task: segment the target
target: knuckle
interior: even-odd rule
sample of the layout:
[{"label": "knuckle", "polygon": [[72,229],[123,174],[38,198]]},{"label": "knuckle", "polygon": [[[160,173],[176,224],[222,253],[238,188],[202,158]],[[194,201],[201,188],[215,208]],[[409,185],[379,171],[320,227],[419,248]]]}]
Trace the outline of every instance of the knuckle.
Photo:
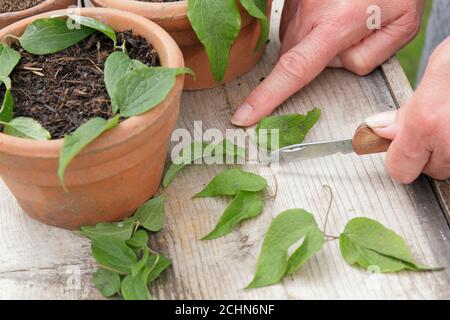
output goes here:
[{"label": "knuckle", "polygon": [[309,67],[308,67],[310,63],[303,53],[294,50],[292,50],[282,55],[277,66],[278,72],[284,77],[290,80],[297,82],[301,82],[305,78],[305,74]]},{"label": "knuckle", "polygon": [[433,68],[438,71],[448,67],[450,64],[450,54],[447,53],[450,52],[450,36],[445,39],[446,40],[439,45],[432,54],[429,60],[429,67]]},{"label": "knuckle", "polygon": [[349,66],[349,70],[353,72],[359,76],[364,76],[370,74],[375,68],[372,63],[370,63],[367,59],[363,59],[362,57],[358,55],[354,55]]},{"label": "knuckle", "polygon": [[436,112],[431,108],[419,107],[415,110],[408,116],[406,120],[405,125],[407,129],[416,131],[423,139],[433,136],[437,129],[441,127],[442,118],[440,112]]},{"label": "knuckle", "polygon": [[350,71],[360,76],[364,76],[371,73],[376,67],[374,63],[368,58],[363,57],[360,52],[354,51],[348,51],[341,54],[341,59],[345,68]]}]

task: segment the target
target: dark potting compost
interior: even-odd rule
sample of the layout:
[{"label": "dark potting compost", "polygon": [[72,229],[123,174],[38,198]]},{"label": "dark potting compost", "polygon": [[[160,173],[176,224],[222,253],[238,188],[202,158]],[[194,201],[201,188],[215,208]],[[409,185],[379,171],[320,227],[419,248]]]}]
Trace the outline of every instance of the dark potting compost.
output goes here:
[{"label": "dark potting compost", "polygon": [[13,12],[15,12],[23,10],[28,9],[35,6],[40,4],[46,0],[0,0],[0,13]]},{"label": "dark potting compost", "polygon": [[[29,117],[36,120],[51,133],[53,139],[63,138],[65,134],[72,133],[82,124],[91,118],[98,117],[108,119],[113,116],[110,100],[104,82],[104,65],[108,57],[114,50],[113,44],[110,39],[100,33],[96,33],[74,46],[51,55],[38,56],[27,53],[19,44],[15,44],[11,47],[20,52],[22,59],[11,75],[12,83],[12,91],[15,101],[14,117]],[[119,44],[126,42],[126,49],[130,58],[139,60],[149,66],[160,66],[156,51],[144,38],[132,35],[130,31],[117,34]],[[0,100],[4,94],[4,89],[0,89]]]}]

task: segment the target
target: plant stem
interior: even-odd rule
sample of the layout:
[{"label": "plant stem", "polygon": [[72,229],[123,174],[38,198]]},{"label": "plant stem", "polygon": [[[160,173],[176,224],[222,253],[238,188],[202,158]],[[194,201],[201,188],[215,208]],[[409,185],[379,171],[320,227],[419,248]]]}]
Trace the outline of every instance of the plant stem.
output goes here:
[{"label": "plant stem", "polygon": [[337,240],[340,238],[337,236],[332,235],[324,234],[325,237],[330,239],[333,240]]},{"label": "plant stem", "polygon": [[99,263],[99,267],[100,267],[107,270],[117,273],[121,275],[126,275],[126,273],[124,273],[113,268],[107,266],[101,265]]},{"label": "plant stem", "polygon": [[326,230],[328,223],[330,213],[334,198],[332,189],[331,188],[329,185],[323,185],[324,188],[328,190],[329,190],[330,196],[328,207],[326,213],[326,215],[323,229],[323,233],[326,234]]}]

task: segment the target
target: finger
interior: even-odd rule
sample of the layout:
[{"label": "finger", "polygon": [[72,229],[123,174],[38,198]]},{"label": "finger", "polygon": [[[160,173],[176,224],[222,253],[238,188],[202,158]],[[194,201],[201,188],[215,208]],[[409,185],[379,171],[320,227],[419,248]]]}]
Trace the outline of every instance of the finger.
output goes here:
[{"label": "finger", "polygon": [[413,182],[420,174],[424,169],[430,159],[431,153],[428,149],[423,134],[417,124],[405,118],[404,122],[399,124],[401,128],[392,143],[388,151],[386,159],[386,169],[393,179],[401,183],[407,184]]},{"label": "finger", "polygon": [[343,68],[343,65],[341,60],[339,56],[334,57],[330,62],[329,61],[328,67],[333,68]]},{"label": "finger", "polygon": [[379,136],[386,139],[393,140],[396,136],[399,130],[401,121],[399,118],[403,112],[395,110],[396,111],[389,111],[380,113],[366,118],[365,123]]},{"label": "finger", "polygon": [[316,28],[301,42],[291,50],[282,56],[272,72],[250,95],[243,104],[232,117],[232,123],[239,126],[249,126],[255,124],[263,117],[268,115],[278,106],[293,94],[302,88],[316,77],[320,72],[324,70],[328,63],[339,51],[339,43],[333,33],[325,28]]},{"label": "finger", "polygon": [[340,53],[339,56],[343,66],[347,69],[359,75],[366,75],[368,74],[391,57],[400,49],[404,46],[414,37],[415,33],[404,28],[400,20],[387,26],[380,30],[377,30],[353,46]]},{"label": "finger", "polygon": [[279,54],[279,58],[293,48],[302,41],[303,41],[306,36],[312,31],[312,26],[300,16],[296,15],[290,22],[288,26],[285,34],[282,41]]},{"label": "finger", "polygon": [[437,180],[444,180],[450,177],[450,155],[447,148],[443,149],[438,149],[434,150],[429,161],[424,169],[424,173],[433,178]]},{"label": "finger", "polygon": [[299,8],[299,0],[288,0],[290,1],[285,1],[282,15],[280,24],[280,28],[279,33],[280,41],[283,41],[283,39],[287,29],[290,22],[296,14],[297,12],[297,8]]}]

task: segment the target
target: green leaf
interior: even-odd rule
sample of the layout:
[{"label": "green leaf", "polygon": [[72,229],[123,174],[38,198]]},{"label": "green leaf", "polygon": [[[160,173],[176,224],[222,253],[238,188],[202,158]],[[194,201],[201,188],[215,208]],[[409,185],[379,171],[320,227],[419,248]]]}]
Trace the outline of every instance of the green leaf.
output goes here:
[{"label": "green leaf", "polygon": [[262,49],[267,41],[270,31],[270,23],[268,17],[266,16],[267,8],[267,0],[240,0],[241,4],[251,16],[259,20],[260,28],[260,35],[257,42],[256,51],[258,51]]},{"label": "green leaf", "polygon": [[97,237],[92,240],[92,254],[98,263],[99,265],[112,271],[119,272],[125,274],[129,274],[134,265],[137,263],[137,259],[136,255],[132,249],[126,245],[125,241],[114,237]]},{"label": "green leaf", "polygon": [[205,48],[211,65],[211,70],[215,80],[219,82],[223,80],[228,67],[230,50],[238,36],[241,26],[241,19],[236,0],[224,0],[220,1],[200,0],[188,0],[188,17],[197,36]]},{"label": "green leaf", "polygon": [[73,15],[69,15],[68,18],[83,26],[96,30],[104,34],[108,37],[113,41],[116,46],[117,43],[117,38],[115,30],[111,27],[98,20],[89,17],[83,16]]},{"label": "green leaf", "polygon": [[240,191],[230,203],[223,214],[214,230],[201,240],[210,240],[225,236],[233,231],[235,227],[245,220],[253,218],[261,214],[263,210],[263,202],[259,194],[252,192]]},{"label": "green leaf", "polygon": [[[104,72],[104,79],[107,91],[110,97],[112,98],[115,87],[117,83],[123,76],[132,71],[136,69],[146,67],[146,65],[139,61],[130,59],[128,55],[124,52],[116,51],[111,54],[108,58],[105,63]],[[116,106],[113,105],[113,112],[115,113],[118,111]]]},{"label": "green leaf", "polygon": [[131,270],[131,275],[132,273],[133,277],[136,277],[146,265],[149,258],[149,252],[146,248],[144,251],[143,249],[143,254],[140,260],[133,266]]},{"label": "green leaf", "polygon": [[[311,214],[302,209],[292,209],[284,212],[274,218],[262,244],[261,252],[258,259],[255,275],[248,288],[256,288],[270,285],[279,282],[287,272],[293,272],[303,265],[311,256],[321,249],[324,241],[322,232],[318,228],[314,218]],[[303,243],[289,258],[288,249],[304,237],[306,238]]]},{"label": "green leaf", "polygon": [[[321,110],[316,108],[304,115],[295,114],[267,117],[262,119],[256,128],[257,140],[259,146],[265,149],[273,151],[292,145],[299,144],[303,142],[307,134],[319,120],[321,115]],[[279,135],[272,136],[271,130],[279,130]],[[280,141],[272,141],[272,139],[279,140]],[[276,143],[273,146],[272,143]]]},{"label": "green leaf", "polygon": [[8,77],[0,76],[0,87],[3,83],[4,84],[6,88],[2,103],[2,105],[0,111],[0,121],[3,122],[9,122],[13,119],[14,115],[14,100],[11,93],[11,79]]},{"label": "green leaf", "polygon": [[146,275],[143,271],[136,276],[129,275],[124,278],[121,285],[121,294],[125,300],[152,300],[152,297],[150,293],[148,288]]},{"label": "green leaf", "polygon": [[20,53],[12,49],[5,44],[0,43],[0,77],[8,77],[13,70],[19,62],[21,58],[21,57]]},{"label": "green leaf", "polygon": [[99,268],[94,275],[94,285],[100,292],[104,297],[110,297],[114,295],[120,291],[121,285],[121,280],[119,274],[102,268]]},{"label": "green leaf", "polygon": [[158,278],[162,272],[172,265],[172,261],[164,256],[160,254],[156,255],[152,255],[153,259],[149,259],[147,265],[150,271],[151,270],[148,276],[147,282],[149,284]]},{"label": "green leaf", "polygon": [[134,216],[138,222],[140,226],[141,226],[149,231],[156,232],[160,231],[163,227],[164,221],[164,198],[160,197],[157,197],[152,199],[147,202],[137,210]]},{"label": "green leaf", "polygon": [[50,133],[44,128],[35,120],[31,118],[23,117],[13,118],[10,122],[0,122],[4,127],[4,133],[8,135],[26,139],[37,140],[49,140],[51,137]]},{"label": "green leaf", "polygon": [[[142,67],[128,72],[119,79],[115,84],[112,90],[111,94],[113,109],[119,111],[123,117],[130,117],[142,114],[152,109],[164,101],[169,93],[175,85],[176,76],[191,69],[182,68]],[[116,77],[112,79],[118,79]]]},{"label": "green leaf", "polygon": [[226,196],[231,196],[235,195],[240,191],[258,192],[264,190],[267,185],[267,181],[262,177],[253,173],[245,172],[239,169],[228,169],[218,175],[199,193],[194,196],[197,197],[203,197]]},{"label": "green leaf", "polygon": [[133,235],[127,242],[128,245],[132,247],[137,248],[139,249],[144,248],[147,246],[149,239],[148,233],[144,230],[137,230]]},{"label": "green leaf", "polygon": [[403,238],[391,230],[374,220],[367,218],[355,218],[348,222],[343,233],[340,235],[340,245],[341,253],[345,261],[351,265],[357,265],[363,268],[372,268],[378,272],[397,272],[406,269],[414,271],[424,271],[437,270],[441,268],[433,268],[419,264],[415,262],[409,249]]},{"label": "green leaf", "polygon": [[312,228],[305,236],[304,240],[302,244],[289,258],[288,263],[286,274],[289,274],[294,272],[301,268],[316,252],[320,251],[323,245],[325,240],[323,232],[317,228]]},{"label": "green leaf", "polygon": [[69,29],[67,20],[59,18],[45,18],[36,20],[29,25],[22,36],[18,39],[23,48],[30,53],[37,55],[43,55],[55,53],[75,45],[95,32],[95,30],[81,25],[79,28]]},{"label": "green leaf", "polygon": [[72,134],[65,136],[63,145],[61,149],[59,163],[58,176],[62,185],[65,187],[64,180],[64,175],[67,168],[73,159],[88,145],[105,132],[117,126],[119,122],[119,116],[114,117],[114,118],[107,120],[100,118],[92,118],[83,124]]},{"label": "green leaf", "polygon": [[86,226],[81,228],[81,234],[86,237],[92,240],[98,237],[105,237],[103,236],[113,237],[122,240],[126,240],[130,239],[133,233],[135,226],[135,221],[129,219],[122,222],[112,223],[100,223],[94,226]]},{"label": "green leaf", "polygon": [[190,164],[195,162],[195,161],[203,158],[203,153],[204,149],[209,145],[203,142],[194,142],[181,150],[179,155],[174,159],[171,165],[165,175],[162,183],[164,188],[167,188],[174,179],[184,168]]},{"label": "green leaf", "polygon": [[162,185],[165,189],[185,167],[201,159],[205,158],[223,156],[223,157],[236,159],[245,157],[245,150],[226,139],[217,144],[210,144],[203,142],[195,142],[183,148],[173,162],[165,174]]}]

